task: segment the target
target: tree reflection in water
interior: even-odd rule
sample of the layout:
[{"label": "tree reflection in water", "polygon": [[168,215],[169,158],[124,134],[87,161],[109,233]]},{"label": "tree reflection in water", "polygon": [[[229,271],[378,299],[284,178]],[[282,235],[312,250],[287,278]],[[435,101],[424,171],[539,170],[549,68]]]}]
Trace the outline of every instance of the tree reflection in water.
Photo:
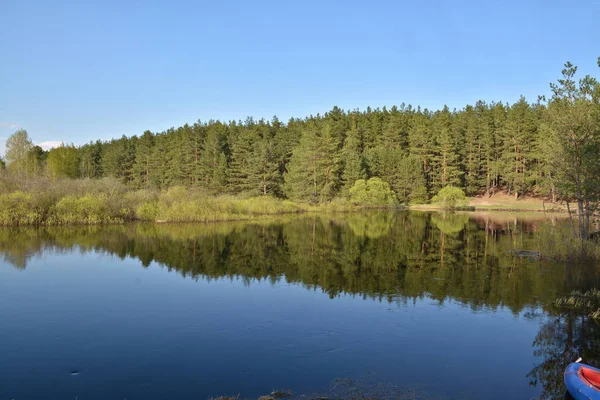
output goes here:
[{"label": "tree reflection in water", "polygon": [[18,268],[26,268],[29,259],[48,251],[68,251],[99,252],[139,259],[143,267],[155,263],[193,279],[213,279],[227,277],[241,277],[249,284],[256,280],[284,280],[326,292],[332,298],[344,293],[399,303],[426,296],[441,303],[451,300],[477,310],[504,307],[516,314],[526,310],[542,324],[533,344],[534,354],[542,360],[528,375],[531,384],[542,387],[544,399],[560,398],[564,392],[562,381],[564,366],[579,356],[592,365],[600,360],[600,327],[589,317],[554,309],[554,299],[575,289],[582,290],[597,286],[597,267],[545,263],[512,257],[510,250],[531,248],[540,219],[525,219],[509,215],[437,214],[410,212],[393,213],[377,212],[328,216],[294,216],[248,223],[197,224],[175,225],[135,224],[122,226],[82,227],[0,228],[0,253],[6,262]]}]

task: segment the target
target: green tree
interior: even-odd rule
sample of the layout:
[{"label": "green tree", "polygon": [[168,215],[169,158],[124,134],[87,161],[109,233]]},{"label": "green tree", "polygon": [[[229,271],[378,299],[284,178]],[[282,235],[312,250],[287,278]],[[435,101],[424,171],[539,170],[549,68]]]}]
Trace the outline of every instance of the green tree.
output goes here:
[{"label": "green tree", "polygon": [[428,201],[426,184],[420,162],[416,157],[411,155],[407,157],[402,158],[399,163],[397,169],[397,175],[395,183],[392,187],[400,203],[405,204],[422,204]]},{"label": "green tree", "polygon": [[336,140],[329,126],[325,126],[323,130],[319,131],[317,126],[312,124],[303,130],[299,145],[294,150],[285,175],[285,193],[290,199],[314,202],[329,200],[334,196],[340,181],[339,172],[340,162]]},{"label": "green tree", "polygon": [[222,123],[217,123],[208,126],[207,130],[207,134],[202,143],[202,150],[198,162],[198,169],[197,173],[202,186],[215,193],[224,192],[226,188],[228,176],[228,168],[226,152],[226,128]]},{"label": "green tree", "polygon": [[64,144],[59,147],[49,150],[46,166],[48,175],[51,179],[55,180],[59,178],[75,178],[79,177],[80,168],[79,167],[80,162],[79,158],[79,154],[74,145],[64,145]]},{"label": "green tree", "polygon": [[145,131],[139,139],[138,144],[136,147],[135,160],[133,166],[133,183],[139,188],[146,188],[151,186],[152,184],[151,176],[153,175],[155,165],[153,162],[155,139],[153,133],[149,131]]},{"label": "green tree", "polygon": [[27,173],[30,175],[40,175],[43,171],[48,152],[44,151],[41,147],[36,145],[31,148],[27,154]]},{"label": "green tree", "polygon": [[467,200],[464,192],[462,189],[452,186],[446,186],[439,191],[432,199],[432,203],[441,203],[447,208],[455,208],[456,206],[463,205]]},{"label": "green tree", "polygon": [[277,193],[280,180],[279,167],[271,144],[268,138],[264,138],[255,143],[253,149],[250,160],[253,167],[248,176],[248,181],[252,188],[251,192],[258,192],[263,195]]},{"label": "green tree", "polygon": [[125,183],[130,183],[133,179],[133,165],[135,161],[136,145],[137,139],[136,137],[130,138],[123,136],[119,139],[113,140],[103,146],[102,159],[102,163],[101,168],[105,176],[111,176],[119,179]]},{"label": "green tree", "polygon": [[433,156],[434,140],[430,125],[431,125],[429,112],[426,110],[422,112],[419,107],[412,118],[412,126],[409,132],[409,148],[410,154],[418,160],[421,166],[422,171],[427,187],[428,192],[429,190],[431,182],[432,160]]},{"label": "green tree", "polygon": [[565,199],[574,199],[577,205],[578,223],[577,237],[588,238],[590,223],[590,218],[600,197],[600,164],[597,159],[600,152],[600,111],[599,100],[595,95],[598,91],[599,83],[588,75],[577,82],[574,77],[578,68],[567,62],[562,72],[563,77],[556,83],[551,84],[553,95],[548,107],[548,123],[544,130],[549,134],[547,139],[550,149],[546,155],[553,156],[549,161],[556,172],[555,182],[559,192]]},{"label": "green tree", "polygon": [[254,121],[250,119],[245,126],[239,126],[235,124],[230,127],[231,158],[229,174],[229,187],[231,191],[235,193],[248,192],[256,192],[260,186],[255,182],[250,181],[249,177],[253,175],[253,171],[256,167],[255,163],[254,149],[256,145],[260,140],[258,129],[254,128]]},{"label": "green tree", "polygon": [[353,203],[370,206],[388,206],[396,204],[396,197],[389,184],[378,178],[372,178],[367,181],[362,179],[356,181],[354,185],[350,190],[350,199]]},{"label": "green tree", "polygon": [[31,160],[28,156],[29,153],[33,147],[32,142],[28,135],[27,131],[23,129],[19,129],[8,138],[5,145],[6,147],[6,155],[5,153],[6,161],[10,169],[21,175],[26,175],[30,168],[29,164]]},{"label": "green tree", "polygon": [[459,140],[457,131],[453,125],[454,121],[453,116],[446,105],[442,110],[436,113],[433,118],[432,127],[436,141],[436,150],[433,157],[432,186],[432,190],[438,190],[449,185],[460,185],[463,173],[460,167],[460,153],[458,147]]},{"label": "green tree", "polygon": [[[459,116],[461,127],[464,131],[465,145],[465,158],[464,162],[465,166],[465,187],[468,194],[476,195],[480,188],[480,180],[482,156],[482,152],[481,135],[487,133],[480,130],[481,126],[478,122],[477,109],[469,105],[465,109]],[[475,107],[483,108],[480,102]]]},{"label": "green tree", "polygon": [[366,175],[362,146],[362,133],[354,123],[352,127],[349,131],[345,139],[341,154],[342,158],[343,168],[342,176],[343,192],[344,197],[348,197],[350,188],[354,186],[354,184],[357,180],[364,179]]},{"label": "green tree", "polygon": [[88,178],[98,178],[102,176],[102,151],[103,145],[101,141],[97,140],[96,142],[91,142],[79,148],[80,170],[80,176]]},{"label": "green tree", "polygon": [[522,96],[519,101],[512,106],[508,110],[506,122],[504,126],[504,147],[501,159],[503,166],[502,173],[503,179],[508,187],[509,193],[514,192],[515,200],[521,194],[525,193],[531,189],[533,183],[531,179],[532,172],[530,168],[533,164],[533,144],[536,138],[537,124],[533,110]]}]

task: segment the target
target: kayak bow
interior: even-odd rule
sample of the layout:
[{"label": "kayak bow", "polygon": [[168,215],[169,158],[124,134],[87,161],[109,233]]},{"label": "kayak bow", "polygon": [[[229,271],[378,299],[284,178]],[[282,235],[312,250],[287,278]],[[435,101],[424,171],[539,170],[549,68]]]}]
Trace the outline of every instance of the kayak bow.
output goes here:
[{"label": "kayak bow", "polygon": [[575,362],[568,365],[564,373],[564,381],[568,391],[575,400],[600,400],[600,370],[585,364]]}]

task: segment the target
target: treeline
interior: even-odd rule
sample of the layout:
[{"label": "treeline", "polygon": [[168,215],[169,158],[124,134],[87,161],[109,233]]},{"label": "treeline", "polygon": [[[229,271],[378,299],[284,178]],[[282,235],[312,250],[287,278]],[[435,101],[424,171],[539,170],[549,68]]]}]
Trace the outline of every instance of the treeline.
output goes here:
[{"label": "treeline", "polygon": [[[586,144],[597,140],[600,130],[599,86],[593,78],[585,77],[578,85],[573,79],[576,68],[567,64],[562,81],[552,86],[554,94],[552,100],[529,103],[523,98],[513,104],[481,101],[458,110],[445,108],[435,111],[403,104],[399,107],[346,111],[336,107],[324,114],[283,122],[275,117],[271,120],[219,121],[198,122],[161,132],[144,132],[141,136],[123,137],[106,142],[96,141],[79,147],[64,145],[48,152],[32,146],[25,131],[16,132],[14,143],[7,143],[8,169],[26,175],[44,174],[51,178],[90,178],[115,177],[133,188],[167,188],[175,186],[199,187],[213,194],[234,194],[265,195],[311,202],[326,202],[336,197],[348,197],[350,189],[357,180],[377,177],[390,184],[399,203],[425,203],[441,189],[450,185],[462,188],[468,195],[489,194],[502,188],[517,197],[528,193],[552,198],[572,196],[575,191],[566,188],[557,168],[560,140],[570,129],[585,130]],[[582,101],[588,106],[572,125],[564,126],[566,111],[559,106],[565,102],[573,106]]]},{"label": "treeline", "polygon": [[166,188],[177,185],[198,186],[214,193],[233,193],[265,194],[305,201],[327,201],[337,196],[346,196],[356,180],[377,176],[390,184],[401,203],[426,201],[448,184],[462,187],[467,194],[489,193],[501,187],[517,194],[532,193],[552,195],[553,189],[550,172],[542,150],[543,134],[540,128],[546,109],[542,104],[528,104],[523,98],[513,105],[481,102],[463,109],[434,111],[407,106],[346,112],[336,107],[325,114],[301,119],[292,119],[285,124],[275,118],[271,121],[248,119],[244,121],[196,123],[157,133],[146,131],[140,137],[124,137],[107,142],[98,141],[79,147],[65,146],[45,152],[36,146],[30,150],[29,159],[21,168],[29,174],[44,173],[51,177],[116,177],[135,188]]}]

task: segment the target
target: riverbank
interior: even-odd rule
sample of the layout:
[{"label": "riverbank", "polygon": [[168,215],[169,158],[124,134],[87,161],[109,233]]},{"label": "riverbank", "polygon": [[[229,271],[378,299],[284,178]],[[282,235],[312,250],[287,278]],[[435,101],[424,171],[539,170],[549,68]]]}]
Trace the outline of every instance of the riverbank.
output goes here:
[{"label": "riverbank", "polygon": [[[269,216],[286,214],[350,212],[374,208],[368,205],[360,205],[340,198],[324,203],[312,204],[287,200],[269,196],[250,197],[241,195],[214,195],[199,188],[173,187],[167,190],[145,189],[135,190],[113,179],[107,178],[96,180],[63,180],[52,182],[43,180],[26,182],[17,186],[0,188],[0,226],[16,226],[117,224],[136,221],[163,222],[216,222],[252,220]],[[489,198],[473,198],[463,202],[458,210],[472,211],[537,212],[542,211],[560,213],[567,212],[563,204],[546,203],[543,199],[529,198],[515,199],[511,196],[498,194]],[[410,205],[411,210],[444,210],[444,204]],[[407,209],[401,205],[381,207],[388,210]]]},{"label": "riverbank", "polygon": [[[545,199],[537,197],[525,196],[517,199],[504,193],[498,193],[491,196],[480,196],[468,198],[466,202],[458,208],[461,210],[468,211],[484,211],[507,212],[536,212],[559,213],[568,214],[567,205],[563,203],[554,203]],[[431,204],[424,204],[412,205],[408,208],[412,210],[432,211],[443,210],[445,205],[433,203]]]},{"label": "riverbank", "polygon": [[198,187],[188,187],[176,186],[165,190],[151,189],[134,189],[114,179],[104,178],[102,179],[89,179],[49,181],[45,179],[25,181],[18,184],[0,185],[0,226],[92,225],[113,224],[141,221],[161,223],[168,222],[216,222],[252,220],[274,215],[309,213],[330,213],[349,212],[371,208],[371,205],[360,206],[344,199],[336,199],[324,203],[312,204],[267,196],[256,196],[221,194],[216,195]]},{"label": "riverbank", "polygon": [[274,198],[269,196],[255,197],[244,197],[227,195],[211,196],[196,190],[177,187],[162,192],[143,190],[134,191],[112,190],[100,187],[95,190],[76,191],[65,194],[55,190],[36,192],[17,191],[7,194],[0,194],[0,226],[49,225],[77,225],[116,224],[138,221],[144,221],[160,223],[175,222],[217,222],[250,220],[266,216],[317,212],[322,213],[351,212],[362,208],[344,200],[337,200],[324,204],[309,204]]}]

